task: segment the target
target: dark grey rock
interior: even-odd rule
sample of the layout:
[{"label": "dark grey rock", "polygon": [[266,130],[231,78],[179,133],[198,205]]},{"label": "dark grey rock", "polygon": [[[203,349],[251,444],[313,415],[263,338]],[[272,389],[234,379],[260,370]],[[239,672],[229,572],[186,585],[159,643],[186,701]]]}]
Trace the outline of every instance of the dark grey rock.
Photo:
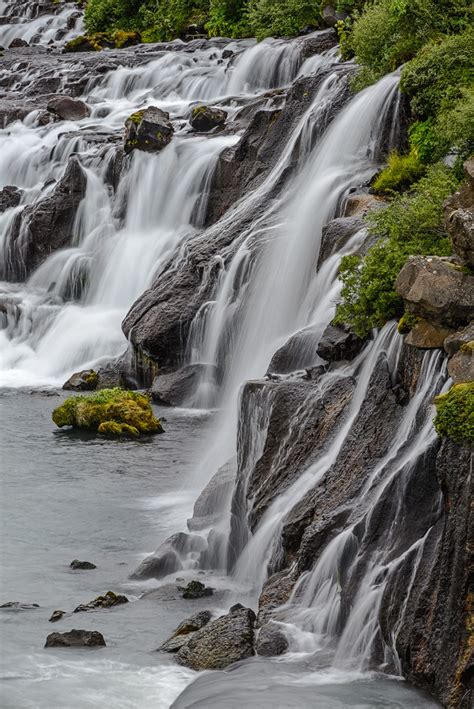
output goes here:
[{"label": "dark grey rock", "polygon": [[189,643],[192,636],[199,630],[210,622],[212,615],[210,611],[206,610],[197,613],[181,622],[171,637],[160,646],[157,650],[172,653],[177,652],[180,648]]},{"label": "dark grey rock", "polygon": [[64,383],[62,388],[65,390],[80,391],[90,391],[96,389],[98,381],[98,376],[96,371],[90,369],[75,373]]},{"label": "dark grey rock", "polygon": [[86,604],[81,604],[74,609],[74,613],[83,612],[100,609],[110,608],[118,605],[122,605],[129,602],[129,600],[126,596],[115,593],[111,591],[107,591],[103,596],[99,596],[93,600]]},{"label": "dark grey rock", "polygon": [[286,635],[278,624],[270,622],[262,626],[258,633],[256,648],[257,654],[263,656],[276,656],[284,654],[288,649],[289,644]]},{"label": "dark grey rock", "polygon": [[176,657],[178,662],[195,670],[214,669],[222,669],[235,662],[245,659],[254,655],[254,639],[255,615],[251,609],[243,608],[235,611],[210,622],[206,626],[194,633],[189,642],[178,650]]},{"label": "dark grey rock", "polygon": [[105,647],[106,643],[102,634],[97,631],[91,631],[74,629],[70,631],[62,633],[55,632],[48,635],[46,641],[45,647]]},{"label": "dark grey rock", "polygon": [[75,559],[70,564],[70,568],[74,570],[91,570],[96,568],[96,565],[88,561],[82,561]]},{"label": "dark grey rock", "polygon": [[169,144],[172,138],[174,130],[169,118],[169,114],[156,107],[151,106],[145,109],[138,110],[128,118],[125,124],[125,130],[124,147],[125,153],[129,153],[135,149],[141,150],[147,152],[157,152],[161,150]]},{"label": "dark grey rock", "polygon": [[199,599],[204,597],[213,595],[214,589],[206,586],[198,580],[193,580],[188,583],[186,587],[183,591],[183,599],[191,600]]},{"label": "dark grey rock", "polygon": [[192,109],[189,119],[190,124],[195,131],[202,132],[208,132],[220,126],[224,125],[227,117],[227,112],[220,108],[199,104]]},{"label": "dark grey rock", "polygon": [[17,611],[26,610],[31,610],[36,609],[40,607],[37,603],[27,603],[15,602],[11,601],[4,604],[0,605],[0,610],[13,610]]},{"label": "dark grey rock", "polygon": [[451,356],[457,353],[463,345],[468,345],[469,343],[474,341],[474,321],[467,326],[454,333],[445,339],[444,344],[444,348],[448,355]]},{"label": "dark grey rock", "polygon": [[206,543],[204,539],[197,535],[192,535],[182,532],[174,534],[170,537],[159,547],[155,553],[145,558],[131,577],[133,579],[162,578],[183,568],[182,559],[187,557],[190,552],[201,552],[206,548]]},{"label": "dark grey rock", "polygon": [[234,484],[236,468],[235,460],[232,460],[220,468],[211,479],[199,496],[194,504],[193,517],[187,520],[189,530],[195,531],[207,528],[218,523],[224,513],[224,504],[228,497]]},{"label": "dark grey rock", "polygon": [[60,620],[65,615],[65,611],[61,610],[54,610],[52,614],[49,619],[49,622],[56,622]]},{"label": "dark grey rock", "polygon": [[80,120],[89,116],[90,114],[90,109],[84,101],[63,95],[58,95],[48,101],[47,110],[64,120]]},{"label": "dark grey rock", "polygon": [[0,192],[0,214],[10,208],[15,207],[19,205],[22,197],[23,191],[16,187],[12,186],[5,186]]},{"label": "dark grey rock", "polygon": [[[359,216],[354,216],[350,217],[340,217],[332,220],[323,227],[322,234],[321,245],[318,260],[318,270],[324,261],[332,255],[341,251],[343,248],[353,236],[363,229],[365,225],[363,219]],[[363,247],[353,251],[353,253],[360,253],[367,249],[368,244]],[[367,236],[366,241],[371,242]]]},{"label": "dark grey rock", "polygon": [[205,376],[212,382],[216,380],[216,369],[213,365],[197,364],[189,364],[174,372],[167,374],[159,374],[154,380],[151,389],[151,395],[153,400],[158,403],[171,406],[182,406],[192,403],[192,396],[201,378]]},{"label": "dark grey rock", "polygon": [[351,360],[358,355],[365,343],[365,341],[357,336],[348,326],[337,326],[329,325],[325,330],[319,343],[317,350],[318,355],[323,359],[330,362],[344,360]]}]

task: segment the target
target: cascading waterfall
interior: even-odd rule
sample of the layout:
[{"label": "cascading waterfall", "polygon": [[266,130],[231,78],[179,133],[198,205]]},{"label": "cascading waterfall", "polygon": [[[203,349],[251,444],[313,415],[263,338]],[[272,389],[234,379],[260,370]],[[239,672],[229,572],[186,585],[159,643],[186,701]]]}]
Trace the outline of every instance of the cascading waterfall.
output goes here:
[{"label": "cascading waterfall", "polygon": [[54,13],[55,6],[52,2],[49,7],[37,0],[33,2],[18,3],[5,1],[0,2],[0,14],[6,21],[0,27],[0,45],[7,48],[13,40],[20,39],[32,44],[46,45],[69,40],[80,34],[83,29],[82,15],[73,1],[65,4]]}]

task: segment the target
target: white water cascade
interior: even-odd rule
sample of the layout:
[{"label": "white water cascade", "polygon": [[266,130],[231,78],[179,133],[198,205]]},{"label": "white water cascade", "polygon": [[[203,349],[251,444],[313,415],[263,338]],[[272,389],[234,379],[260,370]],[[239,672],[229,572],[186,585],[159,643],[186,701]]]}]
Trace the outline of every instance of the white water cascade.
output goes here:
[{"label": "white water cascade", "polygon": [[62,7],[55,10],[54,4],[42,3],[37,0],[33,2],[25,2],[20,5],[9,0],[1,0],[0,5],[0,15],[5,19],[0,28],[0,46],[8,48],[13,40],[18,39],[33,44],[47,45],[70,40],[82,32],[83,28],[82,14],[73,2],[62,3]]}]

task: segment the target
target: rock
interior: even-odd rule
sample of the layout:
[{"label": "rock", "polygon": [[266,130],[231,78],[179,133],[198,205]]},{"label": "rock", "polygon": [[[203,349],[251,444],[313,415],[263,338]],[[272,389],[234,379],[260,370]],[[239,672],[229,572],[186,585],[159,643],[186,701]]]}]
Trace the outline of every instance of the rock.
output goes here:
[{"label": "rock", "polygon": [[216,367],[212,365],[200,364],[189,364],[174,372],[167,374],[159,374],[154,380],[151,389],[151,394],[153,401],[162,404],[172,406],[184,406],[192,403],[192,397],[201,378],[206,377],[211,383],[215,383],[216,377]]},{"label": "rock", "polygon": [[275,374],[286,374],[300,369],[310,368],[320,361],[317,351],[317,343],[321,334],[321,327],[317,326],[310,326],[290,336],[287,340],[273,355],[267,370],[267,376]]},{"label": "rock", "polygon": [[361,217],[365,216],[368,212],[374,209],[378,209],[385,206],[386,202],[380,197],[366,193],[356,193],[350,195],[345,199],[343,217],[352,217],[356,216]]},{"label": "rock", "polygon": [[105,647],[106,643],[103,636],[100,632],[96,631],[78,630],[74,629],[70,631],[62,633],[55,632],[48,635],[46,641],[45,647]]},{"label": "rock", "polygon": [[456,384],[464,383],[474,381],[474,341],[471,341],[468,345],[463,345],[457,353],[448,360],[448,374],[453,379],[453,383]]},{"label": "rock", "polygon": [[339,21],[344,19],[347,15],[347,13],[338,12],[334,6],[330,4],[325,4],[322,8],[322,20],[323,24],[329,27],[335,27]]},{"label": "rock", "polygon": [[189,600],[193,600],[213,595],[214,589],[206,586],[202,582],[195,580],[191,580],[187,585],[183,592],[183,599]]},{"label": "rock", "polygon": [[474,318],[474,276],[467,273],[455,263],[448,259],[437,257],[414,256],[409,259],[400,272],[395,283],[396,292],[404,299],[406,309],[418,316],[452,328],[465,324]]},{"label": "rock", "polygon": [[105,595],[99,596],[87,604],[81,604],[74,609],[74,613],[85,612],[98,609],[115,607],[113,606],[124,604],[129,602],[128,598],[124,595],[116,594],[109,590]]},{"label": "rock", "polygon": [[27,41],[23,39],[18,37],[19,38],[14,38],[11,42],[9,46],[9,48],[21,48],[29,46],[28,42]]},{"label": "rock", "polygon": [[199,104],[192,109],[189,119],[190,124],[195,131],[203,132],[207,132],[224,124],[227,117],[227,112],[220,108]]},{"label": "rock", "polygon": [[64,95],[58,95],[48,101],[47,110],[64,120],[80,120],[89,116],[90,114],[90,108],[83,101]]},{"label": "rock", "polygon": [[179,649],[176,656],[179,663],[195,670],[222,669],[235,662],[254,656],[254,637],[255,615],[250,608],[239,608],[211,622],[193,634],[188,643]]},{"label": "rock", "polygon": [[193,510],[193,517],[187,520],[188,527],[191,531],[202,530],[218,523],[222,517],[225,511],[224,504],[228,498],[233,487],[235,480],[236,465],[235,460],[231,460],[217,471],[196,500]]},{"label": "rock", "polygon": [[467,264],[471,267],[474,267],[474,157],[471,157],[464,165],[464,172],[466,179],[458,191],[447,200],[444,205],[445,225],[451,240],[454,252]]},{"label": "rock", "polygon": [[158,650],[171,653],[176,652],[182,647],[189,642],[190,638],[199,630],[210,622],[212,615],[210,611],[204,610],[183,621],[176,629],[172,636],[159,647]]},{"label": "rock", "polygon": [[263,626],[271,619],[274,612],[281,606],[287,603],[289,600],[297,579],[295,572],[286,569],[270,576],[263,585],[258,602],[258,625]]},{"label": "rock", "polygon": [[12,186],[5,186],[0,192],[0,214],[1,214],[8,209],[15,207],[19,205],[23,194],[23,191],[16,187]]},{"label": "rock", "polygon": [[60,620],[65,614],[65,611],[61,610],[54,610],[52,614],[49,619],[49,622],[56,622]]},{"label": "rock", "polygon": [[201,536],[188,534],[181,532],[171,536],[159,547],[155,553],[145,558],[131,577],[133,579],[162,578],[183,568],[182,559],[186,559],[190,553],[201,553],[206,547],[206,542]]},{"label": "rock", "polygon": [[68,245],[74,236],[73,229],[77,209],[86,192],[87,178],[77,158],[71,157],[62,177],[48,196],[24,208],[22,212],[16,216],[6,245],[7,256],[6,260],[7,268],[5,276],[9,280],[22,280],[27,278],[51,253]]},{"label": "rock", "polygon": [[273,622],[269,622],[262,627],[258,634],[256,646],[256,651],[258,655],[265,656],[276,656],[284,654],[288,649],[289,644],[286,636],[280,626]]},{"label": "rock", "polygon": [[[364,228],[365,224],[363,220],[360,216],[353,216],[349,217],[342,217],[334,219],[327,223],[322,230],[322,237],[318,261],[318,270],[327,258],[335,253],[339,253],[352,237]],[[370,244],[371,240],[366,238],[367,243],[364,248],[351,251],[351,253],[360,253],[366,250]]]},{"label": "rock", "polygon": [[7,603],[0,605],[0,610],[30,610],[40,608],[39,604],[34,603],[8,602]]},{"label": "rock", "polygon": [[330,362],[344,360],[353,360],[361,350],[364,345],[365,341],[357,336],[348,326],[338,326],[328,325],[324,332],[317,348],[317,354],[323,359]]},{"label": "rock", "polygon": [[62,388],[65,390],[82,391],[89,391],[97,389],[98,380],[98,376],[96,371],[89,369],[74,374],[64,383]]},{"label": "rock", "polygon": [[337,34],[333,28],[331,28],[310,33],[296,39],[295,41],[300,50],[300,55],[303,61],[304,60],[316,54],[320,54],[337,45],[338,41]]},{"label": "rock", "polygon": [[406,344],[423,349],[427,349],[442,348],[445,340],[449,336],[453,333],[452,329],[432,323],[421,318],[412,328],[405,338]]},{"label": "rock", "polygon": [[169,144],[172,138],[174,130],[169,118],[169,114],[154,106],[139,110],[130,116],[125,123],[125,128],[124,147],[125,153],[130,153],[132,150],[137,149],[147,152],[157,152],[161,150]]},{"label": "rock", "polygon": [[472,322],[467,326],[459,330],[445,339],[444,348],[448,355],[451,356],[460,350],[462,346],[474,341],[474,322]]},{"label": "rock", "polygon": [[74,570],[89,570],[97,568],[96,565],[88,561],[82,561],[75,559],[70,564],[70,568]]}]

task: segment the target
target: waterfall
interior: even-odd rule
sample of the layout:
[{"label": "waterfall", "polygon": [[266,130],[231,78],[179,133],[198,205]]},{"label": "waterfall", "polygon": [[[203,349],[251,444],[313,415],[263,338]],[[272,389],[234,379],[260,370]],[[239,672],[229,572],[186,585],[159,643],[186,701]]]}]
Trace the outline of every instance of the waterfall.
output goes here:
[{"label": "waterfall", "polygon": [[0,46],[8,47],[14,39],[20,39],[32,44],[49,45],[61,41],[68,41],[82,32],[83,28],[82,14],[78,9],[74,2],[62,3],[60,8],[55,6],[53,2],[45,4],[37,0],[20,4],[3,0],[0,3],[0,14],[6,21],[0,27]]}]

